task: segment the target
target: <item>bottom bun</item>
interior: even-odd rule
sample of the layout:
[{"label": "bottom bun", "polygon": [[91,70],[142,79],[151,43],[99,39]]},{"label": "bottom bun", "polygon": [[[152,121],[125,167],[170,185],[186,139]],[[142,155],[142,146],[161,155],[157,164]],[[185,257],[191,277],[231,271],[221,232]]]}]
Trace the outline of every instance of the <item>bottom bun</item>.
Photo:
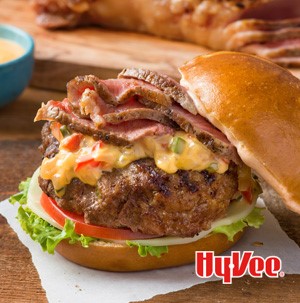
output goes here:
[{"label": "bottom bun", "polygon": [[138,256],[137,248],[115,243],[100,241],[90,243],[88,248],[81,247],[81,244],[69,244],[68,240],[63,240],[56,248],[57,252],[64,257],[69,260],[80,265],[91,268],[108,271],[126,272],[131,271],[138,271],[178,266],[193,263],[195,262],[195,251],[213,251],[217,254],[220,254],[234,245],[241,237],[244,232],[244,230],[236,234],[233,241],[229,241],[226,235],[219,233],[214,233],[195,242],[181,245],[175,245],[169,246],[169,252],[163,255],[159,258],[150,256],[142,257]]}]

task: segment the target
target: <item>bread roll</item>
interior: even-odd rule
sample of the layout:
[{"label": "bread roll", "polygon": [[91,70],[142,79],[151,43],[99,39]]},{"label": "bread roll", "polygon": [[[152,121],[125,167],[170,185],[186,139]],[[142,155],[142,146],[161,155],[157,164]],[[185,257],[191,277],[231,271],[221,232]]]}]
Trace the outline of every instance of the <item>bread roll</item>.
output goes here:
[{"label": "bread roll", "polygon": [[181,85],[185,86],[194,101],[199,113],[206,118],[226,135],[229,140],[235,145],[242,160],[262,177],[280,194],[287,206],[295,212],[300,213],[300,86],[300,81],[288,71],[264,59],[244,53],[228,52],[219,52],[198,57],[179,68],[182,75]]}]

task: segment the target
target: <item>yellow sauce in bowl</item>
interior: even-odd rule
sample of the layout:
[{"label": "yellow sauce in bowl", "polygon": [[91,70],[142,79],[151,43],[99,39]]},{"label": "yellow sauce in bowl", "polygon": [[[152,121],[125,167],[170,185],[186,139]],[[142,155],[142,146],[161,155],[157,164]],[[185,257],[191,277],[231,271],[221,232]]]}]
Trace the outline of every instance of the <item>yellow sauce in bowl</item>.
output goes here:
[{"label": "yellow sauce in bowl", "polygon": [[23,54],[24,54],[25,50],[18,44],[17,43],[7,39],[0,38],[0,64],[3,63],[13,60],[19,57]]}]

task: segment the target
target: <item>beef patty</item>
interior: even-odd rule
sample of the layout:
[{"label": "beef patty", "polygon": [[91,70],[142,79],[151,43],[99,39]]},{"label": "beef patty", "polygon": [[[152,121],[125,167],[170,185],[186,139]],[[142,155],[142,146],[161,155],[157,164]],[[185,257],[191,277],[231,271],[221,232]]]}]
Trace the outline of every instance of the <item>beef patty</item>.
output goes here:
[{"label": "beef patty", "polygon": [[[210,228],[212,222],[225,215],[227,209],[232,197],[237,190],[237,168],[235,164],[231,163],[227,172],[223,174],[211,173],[207,171],[188,171],[180,170],[173,174],[168,174],[157,167],[152,159],[147,158],[133,162],[123,169],[115,169],[111,172],[104,172],[95,187],[83,183],[76,178],[67,186],[64,196],[60,198],[56,196],[51,180],[39,179],[40,186],[45,193],[56,200],[62,208],[79,214],[83,214],[86,222],[92,224],[116,228],[129,228],[134,231],[161,236],[193,236],[202,230],[206,230]],[[41,149],[46,157],[53,157],[57,151],[57,141],[49,131],[49,125],[46,124],[42,132],[43,143]]]}]

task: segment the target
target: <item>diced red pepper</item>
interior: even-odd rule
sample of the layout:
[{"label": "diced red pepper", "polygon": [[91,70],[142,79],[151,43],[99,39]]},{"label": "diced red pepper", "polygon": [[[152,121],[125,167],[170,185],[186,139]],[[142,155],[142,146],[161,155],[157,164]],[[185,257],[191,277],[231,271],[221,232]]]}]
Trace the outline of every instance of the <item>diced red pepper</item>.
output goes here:
[{"label": "diced red pepper", "polygon": [[75,170],[75,172],[79,171],[79,170],[88,165],[91,167],[102,167],[104,164],[104,162],[100,161],[98,161],[94,160],[91,156],[87,156],[85,157],[81,157],[79,161],[78,161],[76,166],[74,170]]},{"label": "diced red pepper", "polygon": [[77,151],[79,147],[82,139],[83,137],[83,135],[78,133],[75,133],[65,138],[63,142],[62,147],[72,152]]},{"label": "diced red pepper", "polygon": [[[76,160],[77,164],[75,168],[75,172],[79,171],[82,168],[87,165],[88,165],[91,167],[103,167],[105,163],[106,162],[95,160],[92,155],[87,155],[85,156],[81,156],[77,161]],[[94,152],[96,151],[104,146],[104,144],[103,142],[99,140],[94,144],[92,148],[92,152]]]},{"label": "diced red pepper", "polygon": [[98,141],[93,145],[92,150],[93,152],[97,150],[102,148],[104,145],[104,143],[102,141]]}]

